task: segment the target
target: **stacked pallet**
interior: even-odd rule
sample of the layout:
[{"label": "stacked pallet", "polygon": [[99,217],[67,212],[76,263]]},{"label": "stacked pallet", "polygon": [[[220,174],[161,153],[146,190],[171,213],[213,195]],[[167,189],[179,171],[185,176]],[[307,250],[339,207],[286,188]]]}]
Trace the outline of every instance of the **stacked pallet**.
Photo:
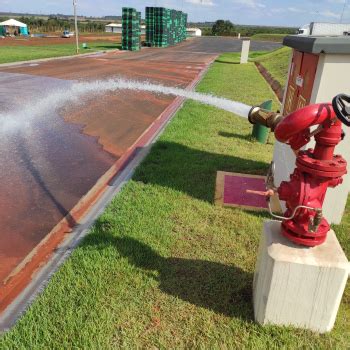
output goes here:
[{"label": "stacked pallet", "polygon": [[174,45],[181,42],[186,39],[187,15],[181,11],[172,10],[160,7],[146,7],[146,45],[150,47],[154,46],[157,47],[166,47]]},{"label": "stacked pallet", "polygon": [[122,12],[122,49],[125,50],[135,51],[140,49],[141,45],[141,12],[137,12],[137,10],[133,8],[129,8],[123,7]]}]

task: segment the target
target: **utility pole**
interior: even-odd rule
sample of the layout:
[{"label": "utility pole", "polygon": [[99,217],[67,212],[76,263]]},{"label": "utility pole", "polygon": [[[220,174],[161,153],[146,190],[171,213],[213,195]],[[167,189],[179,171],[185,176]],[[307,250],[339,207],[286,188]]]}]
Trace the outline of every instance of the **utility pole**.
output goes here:
[{"label": "utility pole", "polygon": [[78,55],[79,51],[79,40],[78,35],[79,35],[78,31],[77,16],[77,10],[76,12],[77,4],[77,0],[73,0],[74,15],[75,21],[75,30],[76,46],[76,52]]}]

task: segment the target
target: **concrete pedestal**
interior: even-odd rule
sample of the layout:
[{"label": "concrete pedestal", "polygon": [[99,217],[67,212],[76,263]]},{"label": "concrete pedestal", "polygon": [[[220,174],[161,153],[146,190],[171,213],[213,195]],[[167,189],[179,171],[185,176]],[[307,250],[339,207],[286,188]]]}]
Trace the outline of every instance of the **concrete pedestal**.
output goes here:
[{"label": "concrete pedestal", "polygon": [[242,46],[240,62],[241,64],[245,64],[248,63],[249,54],[250,44],[250,40],[243,40],[242,42]]},{"label": "concrete pedestal", "polygon": [[333,231],[329,232],[325,243],[319,246],[310,248],[295,245],[280,234],[280,222],[276,221],[265,222],[260,244],[253,286],[253,294],[254,312],[256,321],[262,324],[290,325],[313,330],[321,333],[330,331],[333,327],[349,273],[349,263]]}]

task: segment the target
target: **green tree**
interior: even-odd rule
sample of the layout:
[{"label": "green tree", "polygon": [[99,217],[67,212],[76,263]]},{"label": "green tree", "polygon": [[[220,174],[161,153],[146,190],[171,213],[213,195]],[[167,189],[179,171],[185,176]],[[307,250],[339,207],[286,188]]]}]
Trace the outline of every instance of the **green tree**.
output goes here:
[{"label": "green tree", "polygon": [[222,20],[217,20],[213,26],[212,29],[212,34],[215,35],[220,36],[224,36],[235,35],[235,26],[231,21],[227,20],[226,21]]}]

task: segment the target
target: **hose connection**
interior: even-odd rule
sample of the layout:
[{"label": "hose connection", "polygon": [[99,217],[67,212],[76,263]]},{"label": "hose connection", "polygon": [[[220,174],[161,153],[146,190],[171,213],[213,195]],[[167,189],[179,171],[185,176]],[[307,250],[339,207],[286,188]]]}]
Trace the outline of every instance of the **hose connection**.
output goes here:
[{"label": "hose connection", "polygon": [[273,131],[274,131],[279,122],[283,119],[283,116],[279,113],[270,111],[265,109],[258,106],[255,106],[250,109],[248,116],[248,119],[251,124],[259,124],[269,128]]}]

